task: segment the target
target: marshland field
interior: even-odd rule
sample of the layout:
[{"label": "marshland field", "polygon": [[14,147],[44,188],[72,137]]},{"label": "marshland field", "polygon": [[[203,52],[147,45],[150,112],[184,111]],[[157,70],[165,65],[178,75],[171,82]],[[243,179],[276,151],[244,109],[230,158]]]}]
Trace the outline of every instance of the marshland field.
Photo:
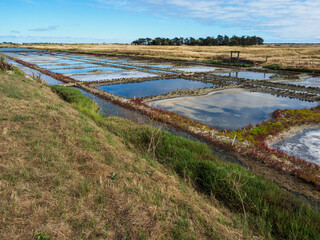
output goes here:
[{"label": "marshland field", "polygon": [[161,59],[165,59],[193,61],[219,61],[225,59],[229,59],[230,55],[230,51],[240,51],[240,58],[246,60],[252,61],[261,64],[265,64],[269,65],[274,64],[279,64],[285,68],[293,68],[319,70],[320,68],[320,44],[269,44],[250,46],[151,46],[123,44],[110,44],[106,45],[98,44],[75,44],[62,46],[57,44],[38,44],[29,46],[33,48],[43,48],[56,50],[84,52],[85,53],[101,53],[109,55],[139,57],[145,57]]},{"label": "marshland field", "polygon": [[[279,44],[252,46],[140,46],[125,44],[31,44],[25,45],[1,44],[0,49],[0,182],[0,239],[260,239],[320,239],[320,44]],[[240,60],[230,63],[230,51],[240,51]]]}]

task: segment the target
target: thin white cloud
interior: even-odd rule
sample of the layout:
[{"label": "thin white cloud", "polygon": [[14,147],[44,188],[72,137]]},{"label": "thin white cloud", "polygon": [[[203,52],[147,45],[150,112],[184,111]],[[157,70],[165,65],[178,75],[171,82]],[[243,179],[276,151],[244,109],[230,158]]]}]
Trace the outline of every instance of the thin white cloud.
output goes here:
[{"label": "thin white cloud", "polygon": [[94,0],[104,5],[122,8],[133,11],[137,9],[151,13],[174,17],[192,18],[203,23],[222,26],[232,27],[236,27],[250,31],[265,33],[271,33],[285,39],[316,39],[316,35],[320,32],[320,0],[231,0],[227,1],[215,0],[140,0],[133,1],[123,0]]},{"label": "thin white cloud", "polygon": [[55,26],[41,27],[36,28],[32,29],[29,29],[29,31],[38,32],[53,31],[58,30],[56,29],[60,26],[58,25],[53,25]]}]

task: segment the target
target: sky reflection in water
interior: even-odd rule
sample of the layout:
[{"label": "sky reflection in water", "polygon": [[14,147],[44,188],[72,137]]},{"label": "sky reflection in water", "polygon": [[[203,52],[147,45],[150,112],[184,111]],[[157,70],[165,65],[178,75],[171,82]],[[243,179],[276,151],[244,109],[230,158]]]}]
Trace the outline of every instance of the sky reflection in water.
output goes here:
[{"label": "sky reflection in water", "polygon": [[314,107],[319,104],[315,102],[309,102],[283,97],[278,97],[270,94],[253,92],[241,89],[231,89],[212,93],[211,95],[202,96],[179,98],[157,101],[148,104],[165,110],[172,111],[188,117],[192,119],[220,129],[230,129],[232,130],[244,127],[250,124],[255,125],[271,118],[271,113],[277,109],[297,109]]},{"label": "sky reflection in water", "polygon": [[239,72],[221,73],[215,73],[215,75],[224,76],[232,77],[243,78],[254,80],[267,80],[275,74],[271,73],[256,72],[252,72],[246,71],[248,72],[243,71],[245,72]]},{"label": "sky reflection in water", "polygon": [[179,89],[183,89],[202,88],[215,86],[210,83],[205,83],[198,81],[194,81],[182,79],[167,79],[165,80],[157,80],[134,83],[121,84],[109,85],[99,86],[98,88],[102,90],[107,91],[120,96],[132,98],[135,97],[143,97],[147,96],[165,94],[173,91]]}]

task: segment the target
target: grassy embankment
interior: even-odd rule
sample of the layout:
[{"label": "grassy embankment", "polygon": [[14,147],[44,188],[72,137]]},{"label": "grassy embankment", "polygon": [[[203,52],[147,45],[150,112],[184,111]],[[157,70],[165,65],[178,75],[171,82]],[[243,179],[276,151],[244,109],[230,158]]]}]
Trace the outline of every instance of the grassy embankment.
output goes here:
[{"label": "grassy embankment", "polygon": [[147,127],[131,123],[127,120],[118,118],[107,118],[98,113],[98,106],[76,90],[57,86],[53,88],[67,103],[58,98],[49,88],[31,79],[27,79],[16,70],[11,74],[0,72],[0,160],[0,199],[2,220],[0,224],[0,237],[6,239],[31,239],[35,236],[45,235],[57,239],[101,239],[105,238],[142,239],[230,239],[251,238],[253,234],[262,238],[285,239],[319,239],[320,229],[320,214],[275,185],[260,178],[241,167],[217,160],[206,145],[198,143]]},{"label": "grassy embankment", "polygon": [[[40,48],[87,53],[93,53],[120,56],[141,57],[174,60],[199,61],[205,62],[220,63],[222,59],[229,59],[230,55],[230,51],[241,51],[240,56],[241,59],[262,63],[270,68],[304,71],[320,71],[320,44],[287,44],[279,45],[275,44],[269,45],[247,46],[145,46],[110,44],[111,45],[88,44],[57,45],[51,44],[35,44],[27,47]],[[269,57],[265,63],[267,55]]]},{"label": "grassy embankment", "polygon": [[[97,122],[118,136],[125,139],[127,146],[131,149],[142,153],[149,151],[159,162],[168,166],[176,172],[179,176],[192,183],[199,192],[209,196],[213,196],[235,213],[242,214],[245,221],[254,232],[262,235],[267,238],[272,237],[276,239],[295,239],[312,238],[316,236],[320,236],[320,228],[317,226],[312,230],[303,223],[306,219],[302,216],[310,216],[316,221],[320,221],[320,213],[314,212],[301,202],[295,199],[288,193],[271,183],[256,176],[243,168],[236,165],[222,162],[216,159],[205,145],[174,136],[165,132],[159,132],[155,129],[133,124],[123,124],[118,122],[106,123],[103,116],[101,121],[101,115],[96,112],[91,112],[90,115]],[[91,100],[84,98],[82,94],[76,90],[58,86],[52,88],[59,93],[64,99],[77,105],[78,110],[90,104],[96,105]],[[154,152],[149,147],[149,143],[153,141],[156,147]],[[314,231],[314,234],[308,235]]]},{"label": "grassy embankment", "polygon": [[[48,239],[171,239],[239,239],[246,235],[251,236],[250,231],[244,232],[241,221],[241,216],[234,215],[217,201],[197,193],[189,184],[181,180],[174,172],[150,158],[148,154],[135,152],[126,147],[127,139],[113,134],[105,128],[116,123],[124,129],[128,122],[117,118],[108,119],[96,114],[97,107],[85,98],[81,103],[74,104],[78,110],[62,100],[46,86],[24,76],[16,70],[14,74],[0,73],[0,211],[1,218],[0,227],[0,239],[31,239],[46,235]],[[200,145],[196,148],[208,155],[208,149]]]}]

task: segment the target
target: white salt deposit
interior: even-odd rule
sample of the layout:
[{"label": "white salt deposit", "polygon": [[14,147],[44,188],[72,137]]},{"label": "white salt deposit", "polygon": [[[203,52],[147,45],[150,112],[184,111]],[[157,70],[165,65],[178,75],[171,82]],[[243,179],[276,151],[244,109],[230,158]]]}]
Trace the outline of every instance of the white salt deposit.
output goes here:
[{"label": "white salt deposit", "polygon": [[306,160],[306,161],[315,163],[320,166],[320,129],[316,129],[318,130],[308,130],[300,134],[298,134],[282,142],[275,145],[277,148],[290,155]]}]

